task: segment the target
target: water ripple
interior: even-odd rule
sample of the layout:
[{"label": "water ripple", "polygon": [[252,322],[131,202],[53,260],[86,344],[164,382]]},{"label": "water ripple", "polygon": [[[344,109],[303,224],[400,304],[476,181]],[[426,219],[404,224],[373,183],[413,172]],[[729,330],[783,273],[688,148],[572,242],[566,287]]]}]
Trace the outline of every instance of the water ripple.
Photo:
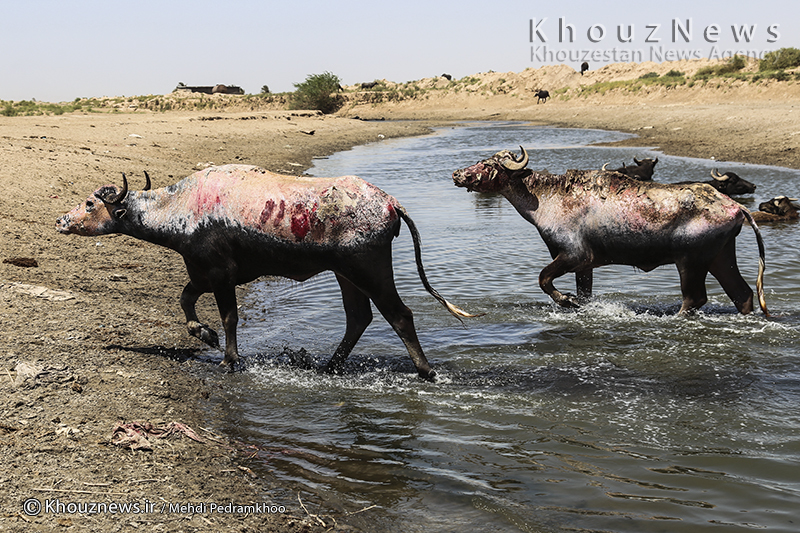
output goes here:
[{"label": "water ripple", "polygon": [[[535,229],[499,196],[470,194],[453,186],[449,173],[500,150],[523,144],[531,155],[531,166],[561,172],[569,168],[598,168],[605,162],[659,155],[656,180],[668,182],[705,178],[713,167],[734,171],[758,184],[759,200],[791,192],[800,175],[793,170],[664,156],[643,149],[586,147],[590,143],[624,138],[623,134],[499,123],[444,129],[426,138],[384,141],[320,160],[311,172],[321,175],[358,174],[399,198],[416,222],[423,237],[423,258],[430,282],[453,303],[486,316],[460,324],[424,291],[418,279],[408,232],[404,230],[394,245],[395,276],[401,297],[414,312],[421,343],[439,375],[435,384],[419,380],[401,341],[378,313],[339,376],[319,372],[344,333],[344,314],[335,278],[325,274],[302,284],[270,280],[254,285],[243,303],[240,345],[247,358],[246,372],[219,378],[228,396],[220,407],[219,426],[261,450],[262,467],[294,490],[309,491],[350,511],[378,505],[353,523],[367,531],[503,531],[596,530],[626,532],[691,532],[733,527],[793,532],[800,498],[800,335],[800,261],[793,252],[800,244],[798,226],[762,227],[767,247],[766,298],[776,318],[739,315],[713,278],[707,281],[710,303],[692,316],[679,316],[680,292],[676,268],[665,266],[647,274],[627,267],[603,267],[595,272],[595,301],[576,311],[558,308],[538,287],[538,272],[551,260]],[[751,284],[757,271],[755,240],[746,228],[737,241],[740,269]],[[574,291],[574,280],[567,275],[556,282],[563,290]]]}]

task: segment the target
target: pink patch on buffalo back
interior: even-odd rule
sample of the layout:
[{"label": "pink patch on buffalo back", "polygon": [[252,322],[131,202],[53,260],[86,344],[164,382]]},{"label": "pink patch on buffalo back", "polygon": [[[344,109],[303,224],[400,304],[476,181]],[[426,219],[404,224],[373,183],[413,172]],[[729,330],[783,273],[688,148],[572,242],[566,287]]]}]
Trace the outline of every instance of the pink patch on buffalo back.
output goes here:
[{"label": "pink patch on buffalo back", "polygon": [[304,204],[299,203],[294,206],[291,221],[291,231],[296,237],[298,241],[303,240],[310,230],[310,215]]},{"label": "pink patch on buffalo back", "polygon": [[275,201],[269,198],[265,203],[264,207],[261,212],[259,219],[259,226],[261,227],[265,226],[275,208]]},{"label": "pink patch on buffalo back", "polygon": [[198,183],[195,201],[195,212],[200,216],[206,214],[213,213],[222,202],[221,193],[222,183],[217,180],[208,179]]},{"label": "pink patch on buffalo back", "polygon": [[272,224],[276,227],[281,224],[285,214],[285,200],[281,199],[276,216]]}]

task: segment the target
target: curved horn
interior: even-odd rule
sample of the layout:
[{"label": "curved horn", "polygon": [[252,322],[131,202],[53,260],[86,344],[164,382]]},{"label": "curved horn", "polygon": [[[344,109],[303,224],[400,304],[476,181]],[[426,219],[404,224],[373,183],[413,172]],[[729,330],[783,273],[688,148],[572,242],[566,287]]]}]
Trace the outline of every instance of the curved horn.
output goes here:
[{"label": "curved horn", "polygon": [[711,174],[714,179],[720,181],[726,181],[729,177],[725,175],[720,175],[718,169],[712,169]]},{"label": "curved horn", "polygon": [[641,163],[635,156],[633,159],[634,163],[638,164],[636,165],[641,165]]},{"label": "curved horn", "polygon": [[146,179],[146,183],[144,189],[143,187],[143,191],[146,191],[150,190],[151,186],[151,181],[147,171],[144,171],[144,172]]},{"label": "curved horn", "polygon": [[653,163],[653,165],[657,164],[658,162],[658,157],[656,157]]},{"label": "curved horn", "polygon": [[110,196],[103,200],[105,203],[114,204],[120,203],[127,196],[128,190],[128,185],[125,173],[122,173],[123,181],[123,185],[122,190],[118,194],[114,196]]},{"label": "curved horn", "polygon": [[523,169],[527,164],[530,158],[524,148],[520,144],[521,154],[519,159],[513,157],[513,162],[503,161],[502,166],[508,170],[514,171]]},{"label": "curved horn", "polygon": [[607,169],[607,167],[609,163],[608,162],[603,165],[601,170],[606,171]]}]

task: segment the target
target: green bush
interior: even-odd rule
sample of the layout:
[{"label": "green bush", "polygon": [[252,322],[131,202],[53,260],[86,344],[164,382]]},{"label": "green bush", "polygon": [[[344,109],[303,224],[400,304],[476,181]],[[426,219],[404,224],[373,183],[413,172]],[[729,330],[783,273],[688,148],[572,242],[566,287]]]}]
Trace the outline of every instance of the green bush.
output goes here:
[{"label": "green bush", "polygon": [[647,73],[642,75],[638,78],[641,79],[657,78],[659,77],[657,73],[655,72],[649,72]]},{"label": "green bush", "polygon": [[777,70],[779,71],[772,72],[769,76],[769,78],[774,79],[780,81],[787,81],[792,78],[791,77],[789,73],[788,73],[783,70]]},{"label": "green bush", "polygon": [[667,78],[672,77],[683,77],[685,73],[675,70],[670,70],[670,71],[663,75],[663,77]]},{"label": "green bush", "polygon": [[716,68],[716,73],[720,75],[727,74],[739,71],[744,68],[746,64],[744,59],[740,55],[735,55],[729,59],[727,63],[721,65]]},{"label": "green bush", "polygon": [[800,66],[800,51],[796,48],[781,48],[781,49],[765,54],[763,59],[759,63],[759,71],[780,70]]},{"label": "green bush", "polygon": [[719,76],[731,74],[738,72],[746,66],[745,59],[738,55],[734,55],[725,63],[714,67],[710,66],[699,69],[694,76],[696,78],[708,78],[712,76]]},{"label": "green bush", "polygon": [[329,72],[321,74],[309,75],[304,82],[294,84],[296,89],[292,97],[290,105],[290,109],[313,109],[318,110],[324,113],[332,113],[339,109],[342,104],[342,99],[338,94],[340,86],[340,81],[337,76]]},{"label": "green bush", "polygon": [[705,67],[698,69],[694,76],[696,78],[707,78],[714,75],[715,73],[715,69],[716,68],[708,66],[710,67]]}]

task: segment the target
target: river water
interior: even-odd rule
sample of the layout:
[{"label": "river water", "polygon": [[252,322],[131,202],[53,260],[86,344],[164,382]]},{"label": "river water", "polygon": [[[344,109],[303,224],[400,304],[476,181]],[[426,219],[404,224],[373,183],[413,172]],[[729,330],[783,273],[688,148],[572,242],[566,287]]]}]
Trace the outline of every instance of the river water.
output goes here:
[{"label": "river water", "polygon": [[[312,176],[358,175],[398,198],[421,230],[425,268],[432,285],[455,305],[486,315],[461,324],[424,291],[416,273],[410,236],[404,227],[394,246],[395,277],[401,297],[413,311],[422,344],[439,377],[435,384],[420,381],[401,342],[379,314],[355,348],[344,376],[330,376],[293,366],[287,353],[300,353],[322,365],[344,334],[344,314],[336,281],[329,272],[304,283],[276,281],[255,283],[241,308],[240,351],[249,357],[246,371],[222,378],[229,397],[219,405],[218,428],[255,447],[249,467],[280,480],[272,496],[297,505],[297,493],[319,513],[364,511],[343,519],[368,531],[413,532],[613,531],[617,532],[800,531],[800,226],[761,227],[767,248],[766,299],[774,318],[739,315],[712,276],[708,278],[709,303],[695,316],[676,316],[680,303],[678,275],[673,265],[646,274],[627,266],[596,269],[593,302],[576,311],[556,307],[538,287],[538,273],[551,259],[537,232],[501,197],[469,193],[452,185],[451,173],[502,150],[526,146],[534,169],[598,168],[608,161],[613,168],[634,157],[658,156],[656,181],[708,180],[711,169],[731,170],[757,184],[756,194],[739,199],[751,208],[776,195],[798,196],[800,172],[796,170],[673,157],[643,149],[588,146],[626,137],[614,132],[536,127],[518,123],[482,123],[442,129],[426,137],[381,141],[316,161]],[[754,288],[758,252],[752,230],[744,225],[737,244],[740,270]],[[574,276],[557,279],[555,286],[574,293]]]}]

